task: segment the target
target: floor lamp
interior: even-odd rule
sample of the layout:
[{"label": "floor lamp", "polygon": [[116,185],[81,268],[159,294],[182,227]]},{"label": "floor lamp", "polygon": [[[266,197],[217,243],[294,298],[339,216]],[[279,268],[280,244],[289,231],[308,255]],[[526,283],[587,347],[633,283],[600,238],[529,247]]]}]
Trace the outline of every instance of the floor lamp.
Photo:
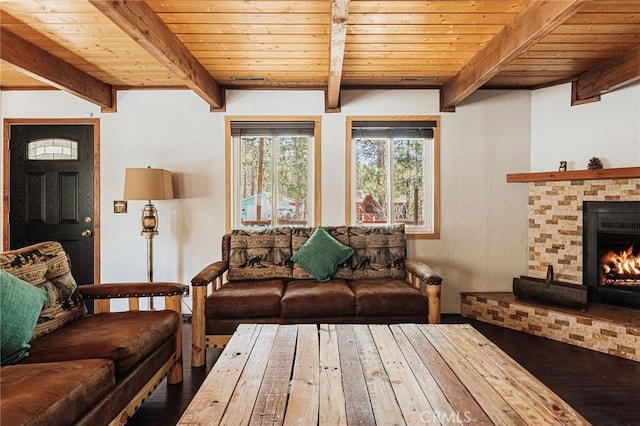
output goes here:
[{"label": "floor lamp", "polygon": [[[151,200],[164,200],[173,199],[172,175],[169,171],[162,169],[155,169],[148,167],[146,168],[127,168],[125,171],[125,181],[123,198],[126,200],[146,200],[147,204],[143,207],[141,221],[142,229],[141,234],[147,239],[147,282],[153,282],[153,237],[158,234],[158,217],[157,210]],[[150,297],[150,309],[154,309],[153,302],[153,297]]]}]

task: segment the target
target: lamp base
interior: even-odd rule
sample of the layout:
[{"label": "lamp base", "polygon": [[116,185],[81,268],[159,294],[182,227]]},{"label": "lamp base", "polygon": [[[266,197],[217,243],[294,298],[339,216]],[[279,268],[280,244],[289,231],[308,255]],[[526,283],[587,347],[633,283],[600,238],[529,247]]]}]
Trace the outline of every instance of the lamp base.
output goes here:
[{"label": "lamp base", "polygon": [[[147,244],[147,282],[152,284],[153,280],[153,237],[158,234],[158,230],[144,230],[140,233],[146,238]],[[154,310],[154,303],[153,296],[151,296],[149,302],[149,306],[150,310]]]}]

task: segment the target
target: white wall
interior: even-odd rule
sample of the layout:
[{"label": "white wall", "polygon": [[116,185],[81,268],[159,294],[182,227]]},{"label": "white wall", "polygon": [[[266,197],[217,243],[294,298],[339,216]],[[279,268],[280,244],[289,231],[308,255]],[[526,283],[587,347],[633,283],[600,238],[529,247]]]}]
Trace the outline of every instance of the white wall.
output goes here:
[{"label": "white wall", "polygon": [[603,161],[605,167],[637,167],[640,163],[640,82],[601,96],[601,101],[570,107],[571,84],[560,85],[534,91],[532,97],[531,171],[549,171],[558,170],[559,160],[567,161],[567,170],[586,169],[590,158],[597,157]]},{"label": "white wall", "polygon": [[446,283],[443,287],[445,312],[459,312],[459,295],[461,291],[511,291],[513,277],[525,274],[527,254],[527,186],[506,183],[506,174],[518,170],[526,170],[529,164],[530,92],[505,92],[483,91],[474,94],[452,114],[443,114],[443,141],[441,158],[442,202],[441,239],[437,241],[419,241],[416,248],[419,257],[423,257],[445,277]]},{"label": "white wall", "polygon": [[[342,113],[324,113],[324,93],[319,91],[228,91],[226,113],[211,113],[205,103],[190,91],[119,91],[117,113],[102,114],[96,106],[59,91],[2,92],[2,118],[99,117],[101,122],[101,259],[102,281],[143,281],[146,277],[146,248],[144,238],[140,236],[139,213],[143,202],[129,201],[129,214],[113,214],[113,200],[121,200],[125,168],[150,166],[170,169],[176,177],[177,200],[158,202],[161,232],[154,241],[155,257],[155,281],[176,281],[186,283],[206,264],[220,257],[220,237],[224,232],[224,115],[322,115],[322,225],[332,225],[344,223],[344,170],[345,116],[350,115],[438,115],[439,96],[437,91],[417,90],[345,91],[342,95]],[[488,91],[476,93],[455,112],[442,114],[441,167],[441,239],[409,242],[409,256],[424,260],[443,276],[443,312],[460,312],[459,291],[506,291],[511,289],[511,277],[526,273],[527,185],[506,184],[506,173],[526,171],[530,163],[530,91],[505,92]]]}]

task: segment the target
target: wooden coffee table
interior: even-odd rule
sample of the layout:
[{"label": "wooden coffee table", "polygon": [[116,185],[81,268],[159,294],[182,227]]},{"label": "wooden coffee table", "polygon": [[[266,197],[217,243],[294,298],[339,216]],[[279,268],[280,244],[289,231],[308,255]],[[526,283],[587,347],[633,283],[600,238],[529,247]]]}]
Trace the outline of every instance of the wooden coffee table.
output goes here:
[{"label": "wooden coffee table", "polygon": [[436,325],[414,324],[382,325],[251,325],[239,326],[180,420],[180,425],[296,424],[301,425],[377,425],[463,424],[472,423],[507,425],[520,424],[589,424],[586,420],[554,393],[470,325]]}]

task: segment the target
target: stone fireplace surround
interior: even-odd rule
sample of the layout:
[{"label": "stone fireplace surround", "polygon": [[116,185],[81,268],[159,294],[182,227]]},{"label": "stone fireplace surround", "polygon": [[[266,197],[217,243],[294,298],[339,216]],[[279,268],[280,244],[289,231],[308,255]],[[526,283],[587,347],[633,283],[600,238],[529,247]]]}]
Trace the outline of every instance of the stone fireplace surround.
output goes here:
[{"label": "stone fireplace surround", "polygon": [[[582,285],[583,277],[583,214],[582,209],[583,201],[640,201],[640,177],[558,180],[560,174],[548,173],[553,179],[529,182],[528,209],[528,260],[527,275],[536,278],[545,278],[548,265],[553,265],[556,280]],[[461,308],[463,316],[530,333],[622,357],[640,361],[640,311],[604,305],[592,306],[585,312],[514,299],[511,293],[463,293]],[[528,180],[511,180],[511,182],[525,182]],[[609,315],[609,311],[615,311],[616,315]]]},{"label": "stone fireplace surround", "polygon": [[609,179],[536,182],[529,183],[528,275],[532,277],[545,278],[548,264],[554,265],[555,279],[581,285],[583,278],[582,251],[583,240],[582,215],[583,201],[636,201],[640,199],[640,178],[629,178],[625,179]]}]

